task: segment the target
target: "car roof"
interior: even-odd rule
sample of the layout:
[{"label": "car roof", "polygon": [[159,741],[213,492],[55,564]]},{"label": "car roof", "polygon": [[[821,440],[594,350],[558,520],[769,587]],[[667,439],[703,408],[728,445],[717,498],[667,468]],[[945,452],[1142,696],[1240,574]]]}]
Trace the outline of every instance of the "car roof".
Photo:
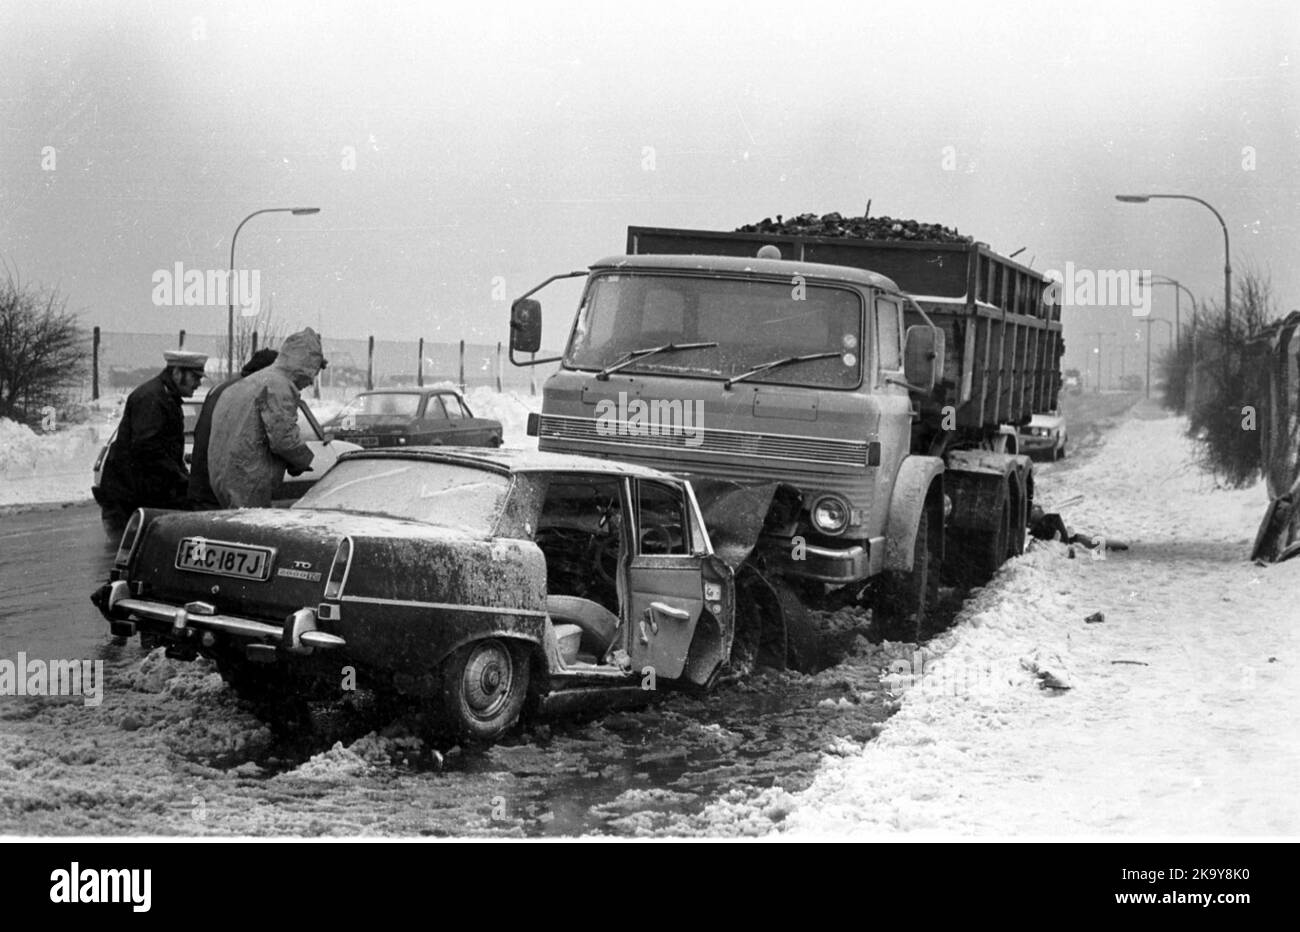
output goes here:
[{"label": "car roof", "polygon": [[679,483],[681,479],[656,469],[628,463],[572,454],[563,454],[529,450],[477,447],[413,446],[409,447],[369,449],[344,453],[339,459],[411,459],[489,468],[500,473],[545,472],[574,472],[597,473],[625,477],[656,479]]}]

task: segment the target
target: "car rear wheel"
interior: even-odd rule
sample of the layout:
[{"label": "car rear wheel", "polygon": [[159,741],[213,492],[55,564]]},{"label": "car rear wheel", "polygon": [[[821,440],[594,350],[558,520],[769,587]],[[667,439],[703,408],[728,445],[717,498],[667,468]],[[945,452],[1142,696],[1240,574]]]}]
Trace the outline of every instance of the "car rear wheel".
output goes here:
[{"label": "car rear wheel", "polygon": [[515,724],[523,707],[529,685],[529,665],[525,650],[502,639],[487,639],[462,646],[444,663],[442,681],[442,710],[445,723],[458,737],[484,741],[494,740]]}]

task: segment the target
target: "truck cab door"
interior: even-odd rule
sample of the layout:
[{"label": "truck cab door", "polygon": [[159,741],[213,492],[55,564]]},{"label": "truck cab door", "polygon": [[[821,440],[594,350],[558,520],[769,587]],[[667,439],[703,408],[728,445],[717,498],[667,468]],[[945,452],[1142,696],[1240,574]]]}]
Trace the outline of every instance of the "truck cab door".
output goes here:
[{"label": "truck cab door", "polygon": [[704,534],[692,519],[692,508],[682,486],[646,479],[631,481],[632,518],[631,525],[632,548],[628,568],[628,652],[634,673],[644,677],[652,672],[655,679],[676,680],[686,673],[689,678],[707,678],[725,659],[730,647],[730,617],[723,621],[725,634],[707,639],[704,649],[720,656],[696,657],[687,671],[687,661],[705,605],[706,581],[720,592],[727,585],[726,602],[730,608],[730,574],[723,563],[707,551],[707,542],[696,539]]},{"label": "truck cab door", "polygon": [[[903,458],[911,451],[912,403],[907,389],[896,382],[903,379],[903,346],[904,322],[902,300],[895,295],[877,292],[874,301],[874,327],[875,397],[879,414],[874,440],[879,442],[884,459],[873,472],[873,501],[887,503],[891,501],[896,475]],[[876,509],[882,522],[879,531],[873,528],[873,533],[883,533],[888,513],[887,507]]]}]

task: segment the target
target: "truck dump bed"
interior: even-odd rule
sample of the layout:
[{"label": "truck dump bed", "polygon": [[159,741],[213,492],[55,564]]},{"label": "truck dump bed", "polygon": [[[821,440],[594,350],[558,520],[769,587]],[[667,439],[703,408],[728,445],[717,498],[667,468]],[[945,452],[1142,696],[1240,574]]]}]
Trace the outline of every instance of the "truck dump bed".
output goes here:
[{"label": "truck dump bed", "polygon": [[[797,235],[628,227],[627,254],[713,255],[753,257],[762,245],[776,245],[786,260],[831,264],[872,271],[887,276],[921,305],[936,325],[945,331],[946,358],[942,383],[922,405],[923,413],[932,417],[948,404],[956,408],[959,429],[992,429],[1001,424],[1025,424],[1033,414],[1055,410],[1061,381],[1060,358],[1063,351],[1059,303],[1042,301],[1049,279],[978,244],[827,238]],[[923,322],[914,310],[907,311],[908,324]]]}]

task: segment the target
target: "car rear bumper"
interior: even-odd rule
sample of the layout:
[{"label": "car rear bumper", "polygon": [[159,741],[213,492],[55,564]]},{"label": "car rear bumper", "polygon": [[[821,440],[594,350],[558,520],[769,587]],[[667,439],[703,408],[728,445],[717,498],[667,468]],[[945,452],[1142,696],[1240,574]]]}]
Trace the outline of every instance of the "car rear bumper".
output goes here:
[{"label": "car rear bumper", "polygon": [[127,581],[119,580],[104,585],[92,595],[92,600],[109,622],[113,635],[130,637],[141,630],[170,642],[192,644],[198,640],[210,647],[218,635],[230,640],[280,649],[297,654],[308,654],[319,649],[338,649],[346,646],[345,638],[317,629],[317,610],[305,607],[293,613],[280,625],[245,617],[213,613],[203,603],[193,602],[180,606],[132,596]]},{"label": "car rear bumper", "polygon": [[1023,453],[1049,451],[1058,446],[1058,439],[1054,437],[1032,437],[1023,435],[1019,435],[1019,450]]}]

